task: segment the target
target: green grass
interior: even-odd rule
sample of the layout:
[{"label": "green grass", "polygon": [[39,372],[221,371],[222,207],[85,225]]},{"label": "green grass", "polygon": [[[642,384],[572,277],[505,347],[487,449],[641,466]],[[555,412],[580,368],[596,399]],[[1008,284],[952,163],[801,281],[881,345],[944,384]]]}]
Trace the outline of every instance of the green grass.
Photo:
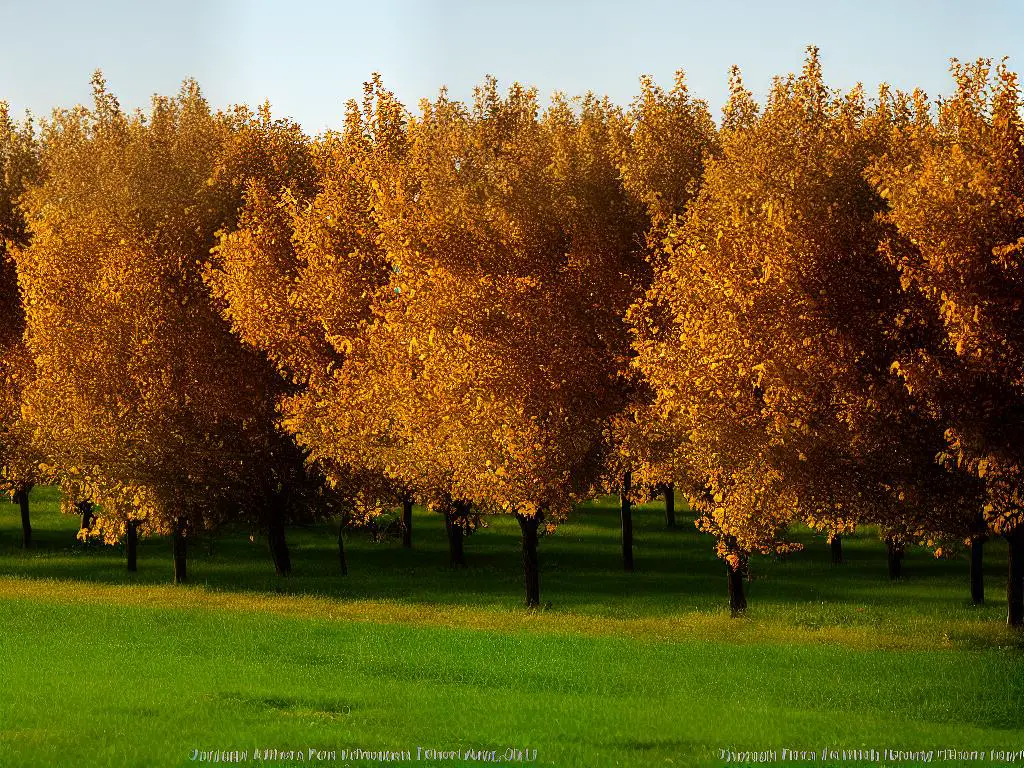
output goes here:
[{"label": "green grass", "polygon": [[658,503],[639,508],[635,516],[637,573],[621,573],[616,509],[610,499],[589,504],[541,545],[542,597],[552,607],[532,614],[522,609],[521,565],[515,521],[497,519],[466,541],[468,569],[448,570],[441,518],[417,509],[412,552],[356,534],[348,539],[350,577],[339,577],[333,531],[326,527],[289,530],[295,575],[275,578],[265,547],[242,532],[192,546],[188,587],[171,587],[167,540],[141,542],[138,574],[126,573],[122,552],[75,541],[76,519],[58,515],[56,491],[43,488],[32,495],[36,548],[23,553],[16,507],[0,505],[0,766],[189,765],[193,749],[249,750],[260,749],[336,751],[337,760],[260,762],[266,765],[380,765],[342,755],[353,748],[410,750],[414,759],[397,765],[480,765],[468,760],[417,760],[417,748],[537,751],[535,766],[722,766],[718,750],[774,750],[793,749],[1024,750],[1024,639],[1003,627],[1005,547],[995,541],[987,553],[988,606],[969,605],[965,559],[937,561],[925,552],[908,552],[903,581],[886,579],[884,550],[869,530],[844,540],[847,564],[832,567],[825,542],[806,531],[796,532],[808,549],[784,560],[754,558],[747,618],[733,621],[726,611],[724,566],[683,514],[679,530],[665,531]]}]

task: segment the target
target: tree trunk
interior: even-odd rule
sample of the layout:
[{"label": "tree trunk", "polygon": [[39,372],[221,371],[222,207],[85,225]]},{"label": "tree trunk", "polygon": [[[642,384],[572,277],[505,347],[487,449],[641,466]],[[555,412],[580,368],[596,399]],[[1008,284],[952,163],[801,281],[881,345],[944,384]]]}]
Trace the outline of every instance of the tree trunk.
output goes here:
[{"label": "tree trunk", "polygon": [[976,536],[971,538],[970,569],[970,583],[972,603],[976,605],[980,605],[984,604],[984,586],[983,559],[985,536]]},{"label": "tree trunk", "polygon": [[536,516],[528,516],[516,513],[516,517],[520,525],[522,534],[522,548],[524,572],[525,594],[525,604],[528,609],[537,608],[540,604],[539,566],[538,553],[538,530],[543,518],[543,514],[538,512]]},{"label": "tree trunk", "polygon": [[903,545],[897,543],[891,539],[886,539],[887,549],[888,575],[890,580],[896,580],[900,578],[902,573],[902,563],[904,552]]},{"label": "tree trunk", "polygon": [[445,512],[445,524],[449,545],[450,567],[465,567],[463,519],[466,513],[468,505],[464,502],[456,502]]},{"label": "tree trunk", "polygon": [[839,565],[843,563],[843,553],[841,536],[837,535],[834,535],[831,540],[830,546],[831,550],[831,556],[832,564]]},{"label": "tree trunk", "polygon": [[173,577],[173,584],[181,584],[186,582],[187,548],[186,538],[184,532],[184,524],[180,521],[175,523],[172,535]]},{"label": "tree trunk", "polygon": [[291,566],[290,555],[287,543],[283,514],[280,506],[276,506],[271,513],[268,529],[268,542],[275,571],[278,576],[288,576],[291,572]]},{"label": "tree trunk", "polygon": [[77,506],[81,514],[81,530],[90,530],[93,518],[93,508],[91,502],[87,501],[82,501],[77,503]]},{"label": "tree trunk", "polygon": [[28,493],[28,489],[22,489],[15,495],[20,508],[23,536],[23,548],[27,549],[31,547],[32,539],[32,532],[30,516]]},{"label": "tree trunk", "polygon": [[747,605],[744,589],[744,574],[745,566],[744,559],[741,555],[741,559],[739,567],[735,568],[727,562],[728,578],[728,586],[731,615],[734,617],[740,616],[745,612]]},{"label": "tree trunk", "polygon": [[623,477],[622,491],[620,495],[620,507],[623,567],[626,572],[634,572],[632,514],[630,496],[632,481],[632,472],[626,471]]},{"label": "tree trunk", "polygon": [[1024,526],[1019,526],[1006,535],[1009,544],[1008,559],[1008,572],[1007,591],[1008,605],[1007,624],[1012,627],[1024,627]]},{"label": "tree trunk", "polygon": [[348,576],[348,571],[347,561],[344,543],[344,532],[346,521],[342,520],[339,526],[337,541],[339,556],[340,571],[342,576]]},{"label": "tree trunk", "polygon": [[412,548],[412,522],[413,500],[407,497],[403,502],[402,533],[402,544],[404,548]]},{"label": "tree trunk", "polygon": [[137,572],[137,524],[134,520],[127,523],[126,539],[125,544],[126,548],[127,568],[128,572]]},{"label": "tree trunk", "polygon": [[663,487],[665,502],[666,527],[672,529],[676,527],[674,496],[674,483],[666,483]]}]

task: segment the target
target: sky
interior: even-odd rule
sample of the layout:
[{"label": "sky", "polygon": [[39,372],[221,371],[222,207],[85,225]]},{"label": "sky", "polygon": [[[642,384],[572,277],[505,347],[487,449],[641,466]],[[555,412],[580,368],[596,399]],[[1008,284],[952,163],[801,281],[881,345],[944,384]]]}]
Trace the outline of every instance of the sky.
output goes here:
[{"label": "sky", "polygon": [[799,70],[807,45],[819,46],[827,82],[844,90],[861,81],[872,92],[881,80],[906,90],[921,86],[932,97],[950,92],[949,58],[1010,57],[1010,68],[1024,72],[1024,0],[989,0],[968,13],[971,3],[940,0],[835,0],[691,1],[477,0],[377,0],[291,3],[232,0],[178,0],[174,2],[49,0],[0,0],[0,99],[8,101],[16,115],[26,109],[45,117],[55,107],[88,102],[90,74],[99,67],[124,108],[146,107],[153,93],[174,94],[184,78],[194,77],[213,106],[271,101],[275,115],[296,118],[310,134],[340,125],[346,100],[360,95],[362,82],[374,71],[411,108],[446,84],[452,97],[465,99],[488,73],[504,86],[516,81],[537,87],[544,97],[557,89],[573,96],[591,90],[626,105],[637,92],[639,75],[648,74],[668,88],[677,69],[685,70],[691,91],[707,100],[717,115],[724,100],[729,66],[740,65],[746,85],[762,100],[773,76]]}]

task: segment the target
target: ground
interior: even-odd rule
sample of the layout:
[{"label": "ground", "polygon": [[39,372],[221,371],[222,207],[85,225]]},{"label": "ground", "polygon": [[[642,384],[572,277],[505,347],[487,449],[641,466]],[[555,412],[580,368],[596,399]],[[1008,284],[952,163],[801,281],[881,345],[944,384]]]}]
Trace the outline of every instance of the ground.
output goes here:
[{"label": "ground", "polygon": [[[915,762],[883,751],[987,751],[983,764],[1004,764],[1024,747],[1024,635],[1004,628],[1005,546],[995,541],[986,552],[987,606],[970,605],[966,559],[936,560],[923,550],[910,550],[900,582],[887,580],[884,548],[869,529],[845,541],[846,564],[831,566],[827,544],[807,531],[795,532],[807,549],[786,559],[753,558],[747,617],[733,620],[727,612],[725,568],[684,513],[677,530],[666,530],[658,501],[635,511],[637,572],[622,573],[614,499],[593,501],[541,544],[542,600],[551,606],[533,614],[522,608],[521,564],[515,520],[496,518],[466,541],[467,569],[448,569],[442,518],[417,508],[412,552],[356,533],[347,539],[350,576],[338,575],[335,531],[325,525],[289,531],[295,575],[276,578],[264,543],[243,531],[192,544],[188,586],[171,586],[170,542],[158,539],[140,543],[138,574],[126,573],[122,551],[74,541],[78,519],[58,515],[56,490],[41,488],[31,495],[36,548],[22,552],[17,507],[0,505],[0,766],[190,766],[210,752],[237,751],[266,765],[368,766],[386,763],[352,756],[353,750],[409,752],[402,765],[477,765],[488,755],[541,766],[668,766],[748,764],[750,749],[791,765],[909,765]],[[878,760],[843,760],[843,750],[876,749]]]}]

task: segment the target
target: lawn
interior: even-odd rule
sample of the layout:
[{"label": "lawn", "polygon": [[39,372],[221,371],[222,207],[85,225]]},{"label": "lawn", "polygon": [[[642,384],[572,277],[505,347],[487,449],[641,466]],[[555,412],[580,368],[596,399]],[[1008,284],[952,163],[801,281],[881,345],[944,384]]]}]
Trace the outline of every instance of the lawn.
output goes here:
[{"label": "lawn", "polygon": [[[622,573],[614,500],[589,503],[541,545],[543,611],[524,611],[517,524],[499,517],[466,541],[467,569],[449,570],[441,517],[416,509],[413,551],[356,534],[347,539],[350,576],[337,575],[336,532],[325,526],[289,530],[295,574],[276,578],[264,544],[241,531],[192,545],[188,586],[171,586],[170,545],[165,539],[140,542],[138,574],[128,574],[118,549],[75,542],[76,519],[58,515],[56,491],[43,487],[32,495],[35,549],[23,553],[16,507],[0,503],[0,766],[192,765],[195,751],[244,750],[251,764],[258,749],[265,765],[381,765],[382,761],[353,758],[353,750],[409,752],[405,765],[479,765],[488,754],[545,767],[724,765],[720,750],[770,750],[787,765],[910,765],[882,750],[1024,750],[1024,638],[1003,627],[1005,547],[996,541],[985,555],[989,605],[970,606],[965,560],[936,560],[924,551],[909,551],[900,582],[887,580],[884,548],[870,530],[845,540],[846,564],[833,567],[825,542],[806,531],[795,532],[807,549],[786,559],[754,558],[745,619],[728,617],[724,566],[684,514],[677,530],[667,531],[657,502],[635,512],[637,572]],[[878,760],[842,760],[843,750],[876,749]],[[429,752],[475,751],[472,759],[429,758]],[[790,759],[784,750],[816,752],[817,761]],[[1008,756],[972,762],[1007,765]],[[821,760],[821,749],[835,750],[839,757]]]}]

